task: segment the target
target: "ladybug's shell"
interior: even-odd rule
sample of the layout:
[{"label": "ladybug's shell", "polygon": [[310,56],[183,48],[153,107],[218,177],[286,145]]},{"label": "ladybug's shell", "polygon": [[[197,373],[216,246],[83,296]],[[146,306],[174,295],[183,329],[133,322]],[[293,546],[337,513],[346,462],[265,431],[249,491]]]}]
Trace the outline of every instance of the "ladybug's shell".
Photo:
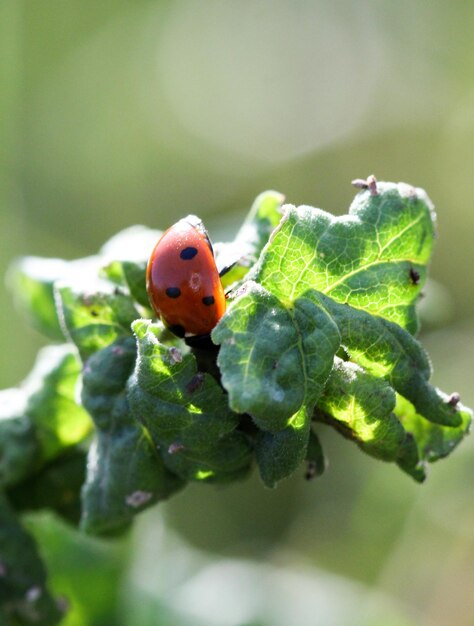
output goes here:
[{"label": "ladybug's shell", "polygon": [[147,289],[150,301],[155,311],[166,325],[178,336],[201,335],[208,335],[223,315],[226,307],[225,296],[217,269],[211,244],[201,221],[193,215],[178,222],[166,231],[159,240],[150,257],[147,268]]}]

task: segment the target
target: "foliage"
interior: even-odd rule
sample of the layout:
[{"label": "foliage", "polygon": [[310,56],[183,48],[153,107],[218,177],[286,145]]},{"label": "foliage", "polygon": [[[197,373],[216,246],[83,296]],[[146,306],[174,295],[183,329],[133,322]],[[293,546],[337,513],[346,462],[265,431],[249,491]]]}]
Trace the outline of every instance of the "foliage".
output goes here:
[{"label": "foliage", "polygon": [[145,290],[146,261],[159,233],[139,226],[125,230],[107,243],[97,256],[72,262],[30,258],[17,260],[8,274],[17,302],[37,328],[62,344],[43,351],[30,377],[19,388],[2,392],[0,427],[0,465],[2,532],[0,536],[0,613],[19,624],[57,623],[62,612],[45,588],[45,574],[33,544],[16,517],[19,511],[50,508],[90,534],[107,535],[124,531],[137,513],[183,488],[188,482],[225,483],[245,478],[255,461],[265,486],[273,487],[307,461],[306,478],[323,473],[326,463],[317,433],[322,424],[330,425],[373,457],[394,463],[419,482],[426,478],[426,465],[449,454],[468,431],[471,415],[456,393],[447,395],[430,385],[431,364],[415,335],[418,329],[415,305],[425,282],[434,238],[435,214],[425,191],[404,184],[378,183],[373,178],[355,183],[360,188],[346,216],[337,217],[313,207],[284,205],[281,194],[269,191],[259,195],[234,242],[215,244],[218,266],[233,265],[223,279],[230,296],[227,311],[212,333],[213,348],[190,348],[152,317]]}]

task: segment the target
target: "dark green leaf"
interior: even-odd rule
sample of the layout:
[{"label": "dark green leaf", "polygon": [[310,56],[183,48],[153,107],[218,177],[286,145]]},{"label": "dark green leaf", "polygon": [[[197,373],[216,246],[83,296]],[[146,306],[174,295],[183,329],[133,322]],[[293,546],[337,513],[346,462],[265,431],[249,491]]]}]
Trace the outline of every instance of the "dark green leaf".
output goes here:
[{"label": "dark green leaf", "polygon": [[73,450],[46,465],[38,472],[29,477],[8,491],[8,499],[17,511],[27,511],[49,509],[54,511],[73,524],[78,524],[80,516],[80,492],[85,479],[86,455],[82,450]]},{"label": "dark green leaf", "polygon": [[68,346],[58,346],[42,349],[31,373],[19,388],[0,392],[1,399],[0,406],[0,483],[9,486],[13,485],[61,454],[85,439],[91,431],[92,424],[89,415],[77,403],[76,388],[80,372],[80,365],[73,349]]},{"label": "dark green leaf", "polygon": [[59,623],[63,614],[58,604],[50,594],[46,586],[46,572],[38,554],[36,546],[31,536],[23,529],[4,496],[0,493],[0,616],[7,620],[1,625],[36,626],[53,626]]},{"label": "dark green leaf", "polygon": [[86,363],[84,368],[82,400],[84,405],[91,414],[97,427],[97,436],[89,452],[86,481],[82,496],[83,504],[82,527],[88,532],[96,534],[116,533],[126,528],[136,513],[158,501],[167,497],[182,486],[182,482],[167,470],[143,426],[134,419],[130,412],[125,386],[134,366],[136,354],[135,340],[131,337],[119,339],[109,346],[95,353]]}]

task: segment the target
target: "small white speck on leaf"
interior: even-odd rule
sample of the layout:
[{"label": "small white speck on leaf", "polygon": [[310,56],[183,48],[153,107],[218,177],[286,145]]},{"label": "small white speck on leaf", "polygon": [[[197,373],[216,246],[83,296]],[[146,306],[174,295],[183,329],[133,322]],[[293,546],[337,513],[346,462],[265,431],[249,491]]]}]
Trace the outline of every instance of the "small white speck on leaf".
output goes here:
[{"label": "small white speck on leaf", "polygon": [[134,508],[138,508],[147,502],[151,499],[153,494],[151,492],[147,492],[138,490],[134,492],[126,497],[126,504]]}]

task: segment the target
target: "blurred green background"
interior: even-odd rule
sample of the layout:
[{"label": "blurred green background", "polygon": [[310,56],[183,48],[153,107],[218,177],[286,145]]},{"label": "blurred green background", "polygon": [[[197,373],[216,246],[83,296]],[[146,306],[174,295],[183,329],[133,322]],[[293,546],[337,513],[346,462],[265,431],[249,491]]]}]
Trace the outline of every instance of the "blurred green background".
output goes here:
[{"label": "blurred green background", "polygon": [[[163,229],[190,211],[203,217],[214,239],[230,238],[257,193],[270,187],[284,193],[289,202],[310,204],[343,214],[354,195],[350,180],[373,173],[381,180],[405,181],[426,188],[438,210],[439,237],[431,270],[433,282],[424,301],[422,340],[435,363],[434,382],[448,392],[459,391],[465,404],[474,406],[474,245],[474,2],[465,0],[441,3],[418,0],[300,1],[160,0],[40,0],[2,0],[0,7],[0,266],[3,272],[15,255],[27,254],[73,258],[94,253],[113,233],[136,222]],[[320,431],[331,465],[321,480],[307,484],[299,474],[273,491],[264,490],[257,478],[225,489],[196,485],[140,517],[131,536],[113,543],[85,539],[47,515],[28,518],[28,526],[40,540],[54,590],[72,602],[66,626],[440,626],[474,624],[474,563],[473,441],[468,439],[450,458],[433,466],[428,482],[419,487],[397,469],[364,456],[328,429]],[[43,340],[21,320],[17,324],[10,294],[0,285],[0,388],[13,385],[26,375]]]}]

